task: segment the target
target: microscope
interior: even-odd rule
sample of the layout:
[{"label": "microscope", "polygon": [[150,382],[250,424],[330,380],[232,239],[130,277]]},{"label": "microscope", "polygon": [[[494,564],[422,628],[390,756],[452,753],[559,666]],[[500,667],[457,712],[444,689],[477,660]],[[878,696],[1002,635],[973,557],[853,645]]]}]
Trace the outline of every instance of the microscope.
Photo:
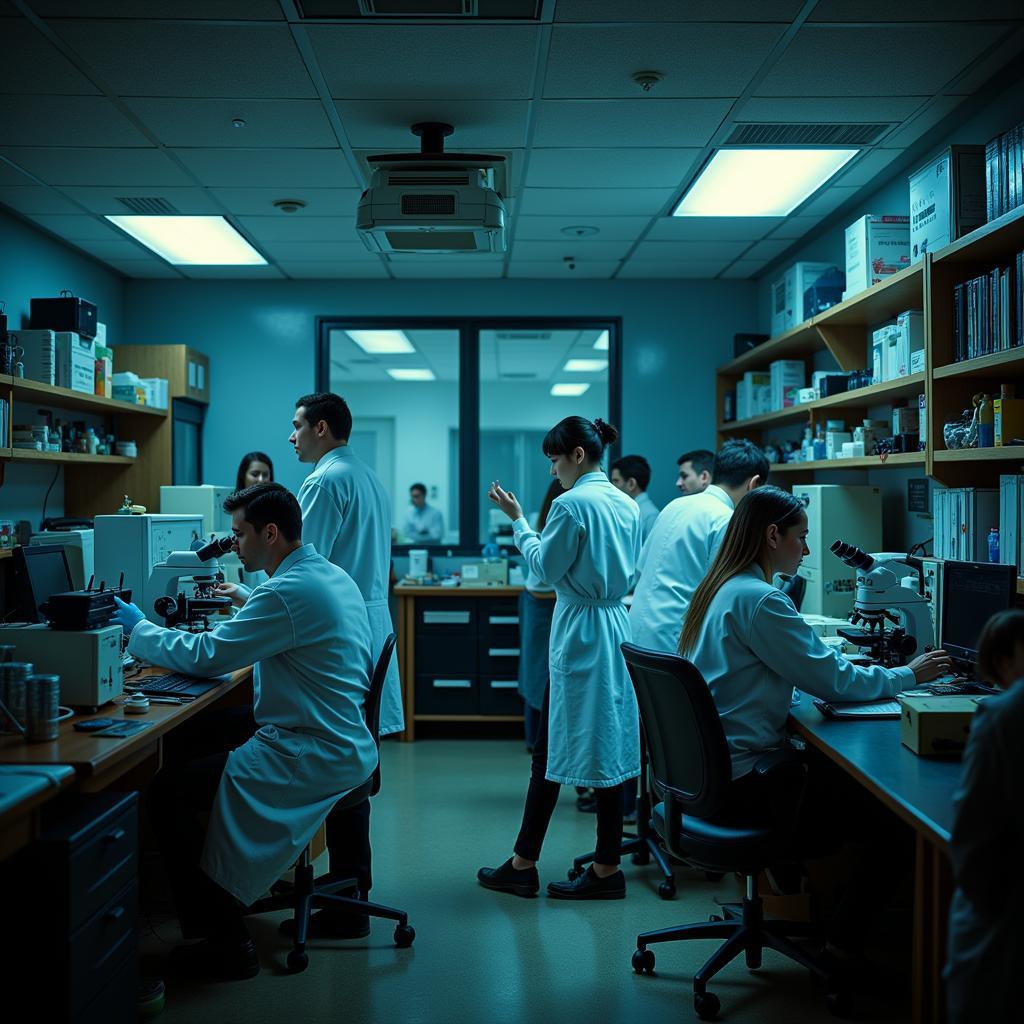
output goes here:
[{"label": "microscope", "polygon": [[[856,591],[853,611],[850,617],[851,626],[863,628],[840,629],[836,633],[858,646],[868,648],[871,659],[887,667],[903,665],[914,655],[932,647],[935,642],[928,601],[924,591],[924,577],[921,559],[898,553],[878,553],[872,556],[856,546],[837,540],[831,546],[831,552],[856,571]],[[917,574],[916,584],[913,576],[900,576],[898,566],[906,566]]]},{"label": "microscope", "polygon": [[[232,538],[227,537],[214,541],[196,550],[170,552],[165,561],[152,566],[151,585],[154,590],[163,590],[163,595],[154,601],[155,613],[162,617],[167,628],[180,628],[193,633],[211,631],[209,616],[219,614],[232,605],[228,598],[216,595],[216,586],[224,580],[224,575],[217,558],[230,550],[233,542]],[[182,580],[191,583],[192,594],[186,594]]]}]

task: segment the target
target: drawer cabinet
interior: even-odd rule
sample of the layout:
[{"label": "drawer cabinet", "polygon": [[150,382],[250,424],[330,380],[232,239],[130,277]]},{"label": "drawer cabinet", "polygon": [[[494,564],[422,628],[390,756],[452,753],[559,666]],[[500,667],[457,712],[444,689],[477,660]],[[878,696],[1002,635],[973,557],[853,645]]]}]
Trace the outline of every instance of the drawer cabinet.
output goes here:
[{"label": "drawer cabinet", "polygon": [[523,702],[518,692],[518,680],[514,678],[501,678],[481,676],[479,683],[480,713],[484,715],[521,715],[523,711]]},{"label": "drawer cabinet", "polygon": [[480,705],[476,674],[472,674],[463,676],[450,674],[442,676],[418,673],[416,679],[416,711],[420,714],[445,715],[478,715]]}]

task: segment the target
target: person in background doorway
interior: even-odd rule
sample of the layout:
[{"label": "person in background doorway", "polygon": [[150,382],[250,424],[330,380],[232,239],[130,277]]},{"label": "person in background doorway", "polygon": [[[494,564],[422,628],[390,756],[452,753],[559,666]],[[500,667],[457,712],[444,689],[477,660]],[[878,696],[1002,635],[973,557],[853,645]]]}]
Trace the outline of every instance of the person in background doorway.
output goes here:
[{"label": "person in background doorway", "polygon": [[715,453],[708,450],[695,450],[682,454],[677,461],[679,472],[676,483],[676,487],[684,496],[702,493],[709,486],[714,465]]},{"label": "person in background doorway", "polygon": [[274,478],[272,461],[265,453],[258,451],[252,451],[243,456],[238,468],[236,479],[236,492],[260,483],[273,482]]},{"label": "person in background doorway", "polygon": [[521,828],[512,856],[497,868],[480,868],[476,878],[486,888],[528,897],[539,892],[537,861],[562,784],[595,787],[597,795],[597,850],[593,864],[574,881],[548,883],[548,896],[559,899],[619,899],[625,896],[625,879],[619,867],[622,829],[622,783],[639,774],[639,719],[634,692],[619,647],[631,635],[623,599],[632,585],[641,544],[638,505],[613,486],[600,468],[604,451],[619,435],[611,425],[574,416],[560,421],[546,436],[542,447],[565,492],[553,501],[542,536],[531,530],[514,495],[493,482],[487,496],[513,521],[516,543],[533,572],[555,588],[557,600],[552,622],[549,655],[550,679],[533,754],[530,783]]},{"label": "person in background doorway", "polygon": [[[352,428],[352,415],[345,400],[332,392],[302,396],[296,403],[290,439],[300,462],[315,464],[297,494],[303,517],[303,538],[333,564],[348,572],[365,600],[370,626],[374,662],[380,654],[387,636],[394,630],[387,598],[391,566],[391,504],[389,496],[373,470],[359,459],[348,443]],[[330,874],[336,878],[358,878],[360,896],[365,899],[371,887],[370,803],[368,799],[356,807],[331,813],[326,822],[327,841],[331,851]],[[381,704],[380,736],[400,732],[405,728],[397,657],[392,657],[385,680]],[[339,914],[324,909],[315,914],[310,925],[312,935],[345,938],[369,935],[369,917]],[[290,920],[281,927],[288,934]]]},{"label": "person in background doorway", "polygon": [[1024,884],[1019,873],[1024,853],[1024,748],[1020,745],[1024,730],[1024,611],[1015,608],[992,617],[983,629],[978,644],[977,675],[1007,692],[980,701],[970,727],[960,783],[954,795],[955,817],[949,850],[956,887],[950,909],[945,975],[949,1024],[1007,1019],[1018,1000],[1017,973],[1024,954],[1024,933],[1020,925],[1024,911]]},{"label": "person in background doorway", "polygon": [[[525,588],[519,596],[520,644],[518,691],[524,702],[524,729],[527,748],[532,752],[535,744],[544,697],[549,681],[549,649],[551,624],[555,606],[553,587],[540,578],[526,562]],[[542,534],[549,515],[552,503],[564,490],[560,481],[556,478],[551,482],[542,502],[534,527],[536,534]]]},{"label": "person in background doorway", "polygon": [[422,483],[414,483],[410,488],[410,504],[406,512],[402,529],[407,544],[438,544],[442,542],[444,533],[444,519],[441,511],[426,504],[427,487]]},{"label": "person in background doorway", "polygon": [[693,594],[711,566],[736,505],[746,493],[767,481],[769,465],[761,450],[748,440],[726,441],[714,461],[713,482],[701,493],[675,499],[665,507],[643,549],[638,566],[639,576],[630,611],[630,625],[634,643],[648,649],[673,653],[677,650],[682,623]]},{"label": "person in background doorway", "polygon": [[647,493],[651,477],[651,469],[647,460],[641,455],[626,455],[611,464],[610,477],[612,484],[635,500],[640,510],[642,539],[646,540],[659,514],[659,509]]}]

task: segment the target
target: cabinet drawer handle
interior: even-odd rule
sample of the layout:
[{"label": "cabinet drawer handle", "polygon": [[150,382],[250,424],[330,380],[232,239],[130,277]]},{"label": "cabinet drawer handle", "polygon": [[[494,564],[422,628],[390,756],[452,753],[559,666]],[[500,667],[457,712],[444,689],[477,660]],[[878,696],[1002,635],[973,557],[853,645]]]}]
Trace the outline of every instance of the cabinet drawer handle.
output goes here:
[{"label": "cabinet drawer handle", "polygon": [[488,655],[491,657],[520,657],[520,648],[488,648]]},{"label": "cabinet drawer handle", "polygon": [[467,679],[433,679],[432,684],[433,688],[446,689],[463,689],[472,687],[472,681]]},{"label": "cabinet drawer handle", "polygon": [[506,616],[500,615],[491,615],[488,620],[489,624],[494,625],[518,625],[520,621],[518,615],[510,615]]},{"label": "cabinet drawer handle", "polygon": [[517,689],[518,685],[517,681],[504,681],[492,680],[490,683],[491,688],[496,690],[513,689]]},{"label": "cabinet drawer handle", "polygon": [[124,838],[126,834],[125,830],[121,828],[117,828],[103,836],[106,842],[118,842]]},{"label": "cabinet drawer handle", "polygon": [[461,611],[423,611],[423,620],[424,624],[469,624],[471,620],[471,610],[463,610]]},{"label": "cabinet drawer handle", "polygon": [[105,920],[115,921],[119,920],[124,914],[124,906],[116,906],[107,911],[105,915]]}]

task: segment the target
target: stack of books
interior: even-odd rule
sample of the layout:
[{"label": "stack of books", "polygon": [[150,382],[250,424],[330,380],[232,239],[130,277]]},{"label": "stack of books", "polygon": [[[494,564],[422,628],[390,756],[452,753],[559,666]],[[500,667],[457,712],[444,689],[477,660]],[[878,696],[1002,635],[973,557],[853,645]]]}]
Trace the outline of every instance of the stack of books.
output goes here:
[{"label": "stack of books", "polygon": [[1018,252],[1014,258],[1012,266],[993,269],[988,273],[955,286],[953,291],[954,311],[954,360],[960,361],[1007,350],[1024,343],[1024,288],[1020,285],[1024,277],[1024,252]]},{"label": "stack of books", "polygon": [[1024,123],[1021,123],[987,143],[985,153],[986,177],[986,207],[987,219],[991,221],[1024,204]]}]

